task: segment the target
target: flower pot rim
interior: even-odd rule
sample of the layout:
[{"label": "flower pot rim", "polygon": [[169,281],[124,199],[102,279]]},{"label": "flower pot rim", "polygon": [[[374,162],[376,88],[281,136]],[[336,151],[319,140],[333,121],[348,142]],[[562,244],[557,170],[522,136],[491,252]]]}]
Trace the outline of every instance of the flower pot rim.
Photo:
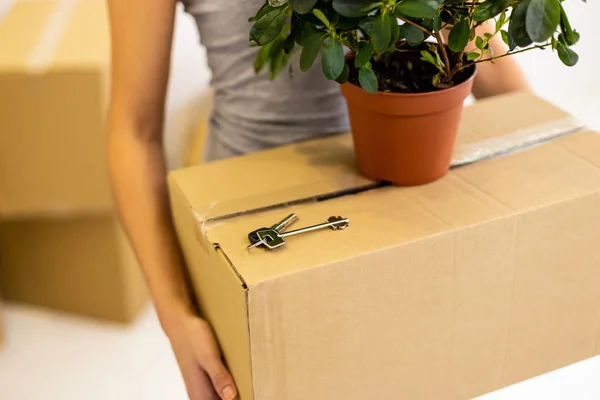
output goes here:
[{"label": "flower pot rim", "polygon": [[463,86],[467,84],[474,79],[478,71],[477,64],[472,64],[473,70],[469,78],[457,85],[444,89],[433,91],[418,93],[406,93],[384,92],[379,91],[376,93],[370,93],[366,91],[361,87],[352,83],[348,81],[341,85],[343,86],[350,87],[358,89],[364,91],[367,95],[379,96],[402,97],[411,98],[428,97],[442,94],[443,93],[448,93],[455,90],[459,90]]}]

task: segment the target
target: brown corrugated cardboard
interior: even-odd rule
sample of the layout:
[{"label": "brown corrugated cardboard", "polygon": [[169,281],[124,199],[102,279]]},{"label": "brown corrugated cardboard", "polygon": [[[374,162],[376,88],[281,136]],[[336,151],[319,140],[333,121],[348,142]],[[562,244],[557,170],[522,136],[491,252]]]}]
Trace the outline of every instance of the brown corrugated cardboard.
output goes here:
[{"label": "brown corrugated cardboard", "polygon": [[0,93],[4,94],[0,99],[0,216],[54,215],[58,213],[86,213],[112,210],[106,161],[103,128],[105,115],[109,50],[108,27],[105,4],[101,1],[17,1],[5,17],[0,19]]},{"label": "brown corrugated cardboard", "polygon": [[106,4],[100,0],[61,0],[33,1],[25,0],[16,2],[0,20],[0,92],[8,95],[0,97],[0,259],[0,280],[6,296],[12,299],[118,321],[130,321],[148,300],[144,281],[126,241],[118,230],[109,184],[104,130],[109,64],[109,40]]},{"label": "brown corrugated cardboard", "polygon": [[2,300],[0,296],[0,346],[1,348],[4,343],[5,339],[4,326],[4,324],[3,317],[4,319],[3,310]]},{"label": "brown corrugated cardboard", "polygon": [[113,216],[101,217],[21,220],[0,222],[0,290],[7,299],[115,321],[126,322],[131,321],[147,302],[147,295],[141,272],[119,225]]},{"label": "brown corrugated cardboard", "polygon": [[[344,196],[344,190],[370,185],[355,169],[349,136],[317,140],[174,172],[169,176],[173,214],[203,316],[213,324],[227,362],[239,386],[243,400],[308,399],[468,399],[598,354],[600,319],[600,253],[594,251],[600,230],[600,185],[600,135],[584,131],[521,151],[455,169],[445,178],[430,185],[407,188],[382,187]],[[457,149],[482,140],[539,128],[568,118],[565,113],[529,94],[522,93],[480,102],[465,110]],[[322,221],[333,214],[351,218],[351,227],[342,231],[325,231],[292,237],[282,249],[246,251],[248,231],[273,223],[291,211],[299,214],[299,227]],[[340,194],[325,201],[293,201],[336,192]],[[289,207],[268,209],[286,201]]]}]

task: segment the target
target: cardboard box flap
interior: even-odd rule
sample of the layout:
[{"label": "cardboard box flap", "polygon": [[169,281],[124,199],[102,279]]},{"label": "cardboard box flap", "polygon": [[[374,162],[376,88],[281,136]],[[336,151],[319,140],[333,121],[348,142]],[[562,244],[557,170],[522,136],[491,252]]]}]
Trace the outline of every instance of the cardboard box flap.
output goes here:
[{"label": "cardboard box flap", "polygon": [[0,71],[22,71],[37,72],[57,69],[64,70],[98,68],[107,68],[109,59],[109,36],[106,6],[103,1],[97,0],[79,1],[75,0],[37,1],[17,1],[0,22]]},{"label": "cardboard box flap", "polygon": [[[410,188],[382,187],[361,177],[355,168],[349,137],[345,136],[309,142],[179,171],[171,174],[171,184],[177,185],[195,214],[198,225],[198,239],[208,249],[213,245],[222,249],[243,282],[249,287],[280,276],[393,246],[399,246],[430,236],[476,224],[485,223],[510,215],[600,190],[600,169],[577,154],[583,152],[600,154],[600,145],[594,132],[572,136],[505,157],[496,157],[454,170],[444,179],[429,185]],[[522,132],[521,137],[543,137],[544,129],[560,126],[547,138],[571,132],[581,127],[564,112],[530,94],[522,93],[484,101],[465,110],[456,154],[475,143],[493,142],[504,135],[515,139],[515,132]],[[248,252],[246,233],[262,226],[268,226],[288,214],[292,209],[301,219],[295,226],[304,226],[319,223],[333,214],[351,218],[352,227],[343,231],[328,231],[289,238],[289,244],[275,252],[262,251]],[[497,110],[515,109],[511,119],[505,118]],[[267,171],[271,180],[255,178],[258,170]],[[232,176],[228,171],[243,171]]]},{"label": "cardboard box flap", "polygon": [[[292,145],[177,171],[171,173],[171,181],[180,187],[194,211],[205,235],[211,226],[221,224],[223,220],[243,215],[305,203],[318,202],[326,198],[341,196],[382,186],[364,178],[356,168],[350,134]],[[563,111],[530,93],[523,92],[484,100],[464,110],[452,164],[456,167],[525,147],[580,130],[583,125]],[[504,118],[504,113],[510,114],[511,118]]]},{"label": "cardboard box flap", "polygon": [[377,184],[363,177],[356,168],[350,139],[346,134],[321,140],[307,142],[211,163],[205,165],[178,170],[170,173],[170,184],[178,187],[196,216],[202,235],[208,235],[211,227],[238,216],[264,212],[270,209],[286,208],[292,205],[316,202],[321,199],[346,193],[379,186]]},{"label": "cardboard box flap", "polygon": [[[300,218],[295,226],[306,226],[321,222],[332,214],[350,218],[352,226],[342,231],[327,230],[317,233],[299,235],[289,239],[283,248],[273,251],[258,249],[248,253],[246,233],[281,219],[290,210],[277,210],[237,218],[213,227],[209,236],[225,254],[245,284],[250,287],[290,274],[329,264],[333,264],[352,257],[366,257],[372,252],[405,245],[428,237],[495,221],[507,217],[594,194],[600,193],[600,168],[575,154],[581,151],[600,153],[600,135],[594,132],[585,132],[515,154],[485,161],[452,171],[446,178],[425,186],[405,188],[385,187],[317,203],[297,205],[292,209]],[[567,145],[573,147],[571,151],[564,149]]]}]

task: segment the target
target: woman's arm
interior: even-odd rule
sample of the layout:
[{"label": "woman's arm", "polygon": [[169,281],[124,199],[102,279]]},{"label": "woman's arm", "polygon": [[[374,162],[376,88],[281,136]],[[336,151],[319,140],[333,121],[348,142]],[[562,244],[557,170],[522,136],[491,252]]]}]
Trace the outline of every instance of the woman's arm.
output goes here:
[{"label": "woman's arm", "polygon": [[176,0],[109,0],[112,47],[112,74],[108,130],[108,155],[113,190],[120,216],[141,265],[162,326],[170,340],[191,398],[201,400],[217,398],[215,390],[225,399],[233,399],[236,395],[232,379],[224,367],[213,335],[208,325],[195,316],[193,304],[190,299],[183,262],[171,221],[166,184],[166,170],[162,136],[166,90],[168,81],[172,38]]}]

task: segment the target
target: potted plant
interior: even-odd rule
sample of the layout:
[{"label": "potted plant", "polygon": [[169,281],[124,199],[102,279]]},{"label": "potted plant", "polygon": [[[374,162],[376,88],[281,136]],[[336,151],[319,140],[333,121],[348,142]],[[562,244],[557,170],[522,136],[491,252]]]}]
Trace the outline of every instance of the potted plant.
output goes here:
[{"label": "potted plant", "polygon": [[[321,67],[326,78],[338,81],[347,101],[358,167],[369,179],[389,181],[398,185],[414,185],[428,183],[445,175],[448,170],[464,101],[471,91],[477,64],[533,49],[552,48],[564,64],[571,66],[577,64],[578,56],[571,48],[579,39],[579,35],[571,26],[561,0],[272,0],[268,0],[251,19],[250,42],[260,48],[255,63],[256,72],[267,66],[271,79],[275,77],[289,65],[295,53],[300,52],[299,65],[302,71],[309,70],[321,54]],[[493,54],[488,42],[496,35],[500,35],[510,50],[505,54]],[[477,28],[485,23],[492,23],[495,28],[479,37]],[[448,32],[447,41],[443,40],[443,31]]]}]

